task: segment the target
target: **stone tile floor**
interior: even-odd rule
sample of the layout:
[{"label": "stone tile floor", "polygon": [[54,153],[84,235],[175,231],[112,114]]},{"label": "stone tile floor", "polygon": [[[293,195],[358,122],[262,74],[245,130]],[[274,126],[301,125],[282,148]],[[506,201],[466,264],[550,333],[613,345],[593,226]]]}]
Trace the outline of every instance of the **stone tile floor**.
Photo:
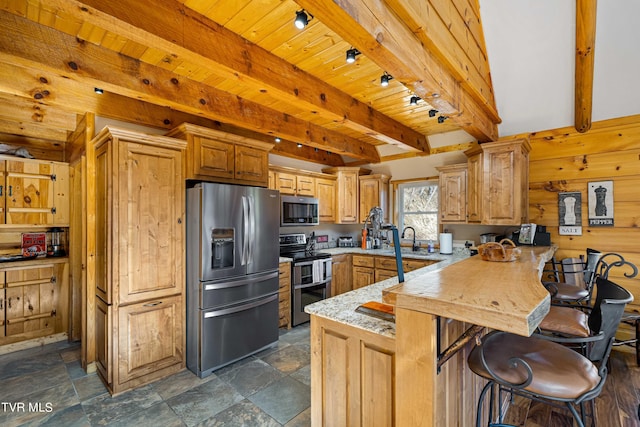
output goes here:
[{"label": "stone tile floor", "polygon": [[225,426],[294,427],[310,425],[310,360],[309,327],[305,324],[289,330],[281,330],[278,345],[221,369],[203,380],[187,370],[112,398],[96,374],[88,374],[81,368],[79,358],[80,344],[62,342],[0,356],[0,426],[36,426],[40,425],[61,426]]}]

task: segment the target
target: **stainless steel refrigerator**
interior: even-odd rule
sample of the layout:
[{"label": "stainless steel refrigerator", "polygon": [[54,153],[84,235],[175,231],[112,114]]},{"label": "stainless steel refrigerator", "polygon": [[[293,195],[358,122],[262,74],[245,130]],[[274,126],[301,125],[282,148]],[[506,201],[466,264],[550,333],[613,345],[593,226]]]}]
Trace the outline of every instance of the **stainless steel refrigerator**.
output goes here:
[{"label": "stainless steel refrigerator", "polygon": [[278,305],[279,215],[279,192],[268,189],[216,183],[197,183],[194,187],[187,189],[187,225],[187,367],[201,378],[226,365],[260,351],[277,343],[279,315]]}]

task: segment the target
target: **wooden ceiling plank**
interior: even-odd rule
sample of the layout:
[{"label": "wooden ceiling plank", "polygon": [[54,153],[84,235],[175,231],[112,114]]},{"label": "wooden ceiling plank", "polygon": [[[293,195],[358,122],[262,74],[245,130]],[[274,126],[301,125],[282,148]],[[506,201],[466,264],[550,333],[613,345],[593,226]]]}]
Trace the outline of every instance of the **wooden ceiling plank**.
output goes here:
[{"label": "wooden ceiling plank", "polygon": [[[48,0],[62,11],[78,13],[85,21],[102,28],[121,34],[136,42],[165,50],[183,59],[203,64],[231,79],[242,78],[243,84],[269,90],[275,96],[340,121],[347,126],[376,137],[386,142],[393,141],[402,143],[424,151],[428,151],[428,143],[425,136],[402,124],[373,110],[367,105],[356,100],[347,94],[328,85],[320,79],[302,71],[278,57],[251,43],[207,18],[193,12],[174,0],[157,0],[153,8],[149,8],[143,3],[136,0],[124,0],[109,2],[98,0],[86,0],[82,4],[72,0]],[[226,49],[219,49],[218,45],[223,45]]]},{"label": "wooden ceiling plank", "polygon": [[481,141],[489,141],[498,139],[497,125],[483,106],[465,92],[457,81],[434,55],[422,47],[420,42],[396,15],[381,2],[367,3],[361,0],[349,2],[349,7],[342,8],[331,0],[298,0],[298,4],[308,10],[343,38],[351,42],[368,57],[444,114],[470,134]]},{"label": "wooden ceiling plank", "polygon": [[479,47],[473,42],[469,43],[464,22],[449,0],[432,0],[428,2],[412,0],[395,0],[387,2],[391,8],[431,52],[444,64],[454,77],[477,102],[484,106],[487,112],[496,123],[500,121],[495,105],[488,65],[485,60],[478,64],[480,58],[485,59],[478,53]]},{"label": "wooden ceiling plank", "polygon": [[0,117],[0,133],[7,134],[12,134],[18,136],[20,135],[25,137],[43,139],[54,141],[63,142],[66,140],[67,130],[56,129],[50,126],[45,126],[35,123],[37,124],[22,121],[16,124],[16,120],[8,120]]},{"label": "wooden ceiling plank", "polygon": [[575,118],[574,122],[575,128],[578,132],[583,133],[591,129],[592,113],[593,89],[594,65],[596,30],[596,16],[597,0],[576,0],[576,42],[575,65]]},{"label": "wooden ceiling plank", "polygon": [[[31,40],[24,39],[0,53],[0,57],[11,55],[85,82],[90,87],[101,85],[103,89],[162,105],[168,105],[183,111],[206,116],[211,119],[224,121],[242,127],[250,127],[255,131],[277,135],[302,142],[307,145],[375,162],[379,162],[379,156],[375,147],[340,134],[266,108],[254,103],[183,78],[177,79],[174,74],[94,45],[80,42],[68,35],[49,29],[37,31],[32,27],[38,24],[16,16],[0,13],[0,22],[5,29],[0,35],[0,44],[8,44],[18,34],[32,34]],[[61,68],[62,64],[72,63],[77,70],[70,68]],[[51,50],[51,55],[41,55],[42,50]]]}]

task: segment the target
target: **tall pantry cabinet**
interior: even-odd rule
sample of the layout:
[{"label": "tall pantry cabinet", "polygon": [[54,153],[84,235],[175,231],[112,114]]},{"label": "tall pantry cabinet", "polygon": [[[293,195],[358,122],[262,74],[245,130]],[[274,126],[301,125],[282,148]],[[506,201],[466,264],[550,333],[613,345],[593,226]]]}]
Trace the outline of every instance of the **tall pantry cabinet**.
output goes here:
[{"label": "tall pantry cabinet", "polygon": [[184,151],[187,143],[176,139],[105,127],[93,140],[95,150],[96,186],[96,362],[98,373],[113,395],[176,372],[185,367],[184,350],[185,345],[184,256]]}]

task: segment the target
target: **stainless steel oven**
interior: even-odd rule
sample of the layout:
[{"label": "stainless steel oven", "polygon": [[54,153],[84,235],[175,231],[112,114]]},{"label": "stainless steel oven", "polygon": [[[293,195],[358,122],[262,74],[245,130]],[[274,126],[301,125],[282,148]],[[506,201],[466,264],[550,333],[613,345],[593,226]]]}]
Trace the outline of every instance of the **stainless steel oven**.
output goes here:
[{"label": "stainless steel oven", "polygon": [[292,265],[292,324],[295,325],[309,321],[311,317],[303,310],[306,306],[327,298],[331,295],[331,258],[323,258],[325,259],[306,260],[294,261]]},{"label": "stainless steel oven", "polygon": [[306,306],[331,296],[331,287],[332,273],[331,254],[313,251],[313,245],[307,245],[307,240],[305,235],[301,233],[280,235],[280,256],[292,258],[291,308],[292,312],[292,325],[297,325],[309,321],[310,317],[304,310]]}]

